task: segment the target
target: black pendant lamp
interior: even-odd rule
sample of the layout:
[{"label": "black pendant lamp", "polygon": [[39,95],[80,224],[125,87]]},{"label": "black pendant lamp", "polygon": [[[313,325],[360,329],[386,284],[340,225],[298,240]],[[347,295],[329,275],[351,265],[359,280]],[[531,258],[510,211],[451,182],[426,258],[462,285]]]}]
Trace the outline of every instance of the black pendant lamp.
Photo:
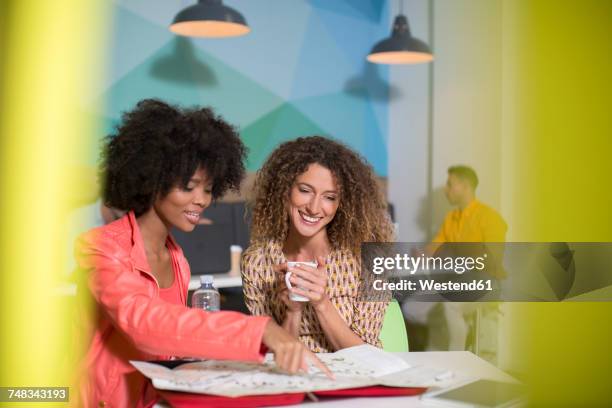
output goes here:
[{"label": "black pendant lamp", "polygon": [[372,49],[370,53],[367,57],[367,60],[373,63],[386,64],[412,64],[428,62],[433,60],[433,55],[428,45],[424,42],[412,36],[409,27],[407,17],[400,12],[395,18],[391,36],[377,43]]},{"label": "black pendant lamp", "polygon": [[198,0],[198,3],[184,9],[177,14],[169,28],[173,32],[182,36],[199,37],[230,37],[244,35],[251,31],[241,13],[233,9],[222,4],[222,0]]}]

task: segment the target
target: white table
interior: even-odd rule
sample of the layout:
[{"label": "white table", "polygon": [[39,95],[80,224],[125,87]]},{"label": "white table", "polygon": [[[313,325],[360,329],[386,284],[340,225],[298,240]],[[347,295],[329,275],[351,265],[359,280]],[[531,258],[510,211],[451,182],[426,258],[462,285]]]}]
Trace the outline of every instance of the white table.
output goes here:
[{"label": "white table", "polygon": [[[468,351],[449,351],[447,352],[424,352],[394,353],[413,365],[424,365],[451,371],[469,376],[503,382],[517,382],[516,379]],[[423,403],[418,395],[408,397],[388,397],[325,399],[315,403],[306,399],[304,403],[313,408],[323,407],[348,408],[393,408],[432,407]],[[163,403],[155,404],[155,408],[169,408]]]},{"label": "white table", "polygon": [[[424,365],[449,370],[469,376],[503,382],[518,382],[513,377],[502,371],[486,361],[467,351],[449,351],[447,352],[427,352],[395,353],[413,365]],[[412,396],[408,397],[384,397],[362,398],[332,399],[328,399],[317,402],[316,407],[326,407],[375,408],[379,407],[388,408],[409,408],[416,407],[431,408],[431,405],[426,405],[420,400],[420,396]],[[308,402],[309,405],[315,403]]]}]

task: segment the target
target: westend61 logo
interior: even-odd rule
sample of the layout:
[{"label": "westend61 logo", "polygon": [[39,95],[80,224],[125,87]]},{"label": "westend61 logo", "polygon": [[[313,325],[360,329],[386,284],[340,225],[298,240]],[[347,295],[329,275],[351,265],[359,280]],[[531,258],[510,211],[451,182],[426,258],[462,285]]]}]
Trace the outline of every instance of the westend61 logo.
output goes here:
[{"label": "westend61 logo", "polygon": [[[474,271],[482,272],[486,269],[485,261],[489,255],[485,253],[481,256],[427,256],[423,254],[419,256],[413,256],[406,254],[396,254],[390,257],[373,257],[371,272],[376,275],[392,272],[398,277],[407,273],[412,276],[419,272],[426,274],[435,273],[439,276],[428,278],[422,278],[417,280],[401,279],[397,281],[388,281],[381,279],[375,279],[372,283],[372,289],[379,291],[414,291],[433,292],[482,291],[493,291],[493,284],[491,279],[476,278],[459,282],[445,276],[449,272],[460,275]],[[443,277],[442,281],[436,278]]]},{"label": "westend61 logo", "polygon": [[612,287],[612,242],[540,242],[436,243],[400,243],[364,243],[361,248],[361,280],[358,286],[357,296],[363,301],[386,301],[391,296],[399,300],[424,301],[458,301],[462,302],[481,301],[553,302],[560,301],[612,301],[612,292],[604,289]]},{"label": "westend61 logo", "polygon": [[449,244],[369,243],[362,246],[362,276],[365,284],[361,286],[363,299],[380,299],[392,292],[394,298],[404,298],[409,297],[421,301],[433,300],[474,301],[494,292],[496,287],[496,279],[503,275],[503,268],[500,263],[501,255],[496,247],[489,247],[480,243],[457,243]]},{"label": "westend61 logo", "polygon": [[[485,261],[488,255],[486,253],[481,256],[427,256],[423,253],[419,256],[413,256],[406,254],[396,254],[390,257],[373,257],[371,270],[373,274],[379,275],[393,271],[397,275],[401,276],[402,272],[413,275],[420,271],[422,274],[429,273],[451,272],[461,276],[467,272],[477,271],[481,272],[485,270]],[[416,280],[402,279],[392,282],[381,279],[375,279],[372,284],[373,290],[384,291],[388,290],[395,291],[422,291],[426,292],[473,291],[493,291],[493,285],[491,279],[475,279],[459,282],[448,279],[441,280],[433,278]]]}]

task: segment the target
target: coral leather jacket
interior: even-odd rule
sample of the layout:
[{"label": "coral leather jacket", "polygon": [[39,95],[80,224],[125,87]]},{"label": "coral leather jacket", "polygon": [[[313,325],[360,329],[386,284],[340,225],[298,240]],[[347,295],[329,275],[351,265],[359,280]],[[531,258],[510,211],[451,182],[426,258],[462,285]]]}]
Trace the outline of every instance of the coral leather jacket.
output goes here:
[{"label": "coral leather jacket", "polygon": [[[152,397],[151,388],[145,397],[145,378],[130,365],[129,360],[167,359],[171,356],[187,356],[204,358],[255,361],[262,361],[261,346],[262,336],[269,317],[248,316],[235,312],[220,312],[212,313],[166,302],[158,297],[159,286],[151,271],[146,258],[143,241],[134,214],[130,212],[122,218],[110,224],[91,230],[80,237],[76,247],[76,257],[83,279],[78,291],[88,291],[94,302],[94,316],[89,318],[89,330],[85,329],[89,346],[82,366],[89,372],[79,386],[80,392],[78,403],[87,407],[132,407],[148,405]],[[189,266],[179,246],[169,237],[167,243],[184,305],[186,300],[190,276]]]}]

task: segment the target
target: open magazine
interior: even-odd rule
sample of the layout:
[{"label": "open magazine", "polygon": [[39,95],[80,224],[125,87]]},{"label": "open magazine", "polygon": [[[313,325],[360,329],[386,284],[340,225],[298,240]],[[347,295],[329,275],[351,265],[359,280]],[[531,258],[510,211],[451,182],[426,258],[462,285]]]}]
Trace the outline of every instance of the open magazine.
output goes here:
[{"label": "open magazine", "polygon": [[155,388],[159,389],[231,397],[334,390],[381,385],[392,387],[419,387],[446,386],[459,379],[455,376],[449,376],[447,371],[423,366],[412,366],[400,357],[369,345],[361,345],[330,353],[320,353],[316,355],[335,373],[336,380],[331,380],[315,367],[311,367],[308,373],[291,375],[278,371],[275,367],[272,354],[268,354],[263,364],[229,361],[209,360],[186,363],[171,369],[158,364],[140,361],[131,362],[142,374],[151,379]]}]

